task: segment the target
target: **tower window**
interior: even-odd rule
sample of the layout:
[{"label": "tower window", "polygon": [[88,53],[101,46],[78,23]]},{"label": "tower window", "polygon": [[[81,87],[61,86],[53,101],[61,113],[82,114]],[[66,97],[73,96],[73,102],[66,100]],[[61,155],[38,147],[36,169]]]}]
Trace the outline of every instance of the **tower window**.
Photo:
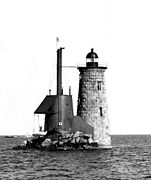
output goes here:
[{"label": "tower window", "polygon": [[100,90],[101,90],[101,86],[102,82],[100,81],[98,81],[97,84],[97,89]]},{"label": "tower window", "polygon": [[100,109],[100,116],[103,116],[102,107],[98,108]]},{"label": "tower window", "polygon": [[82,96],[82,101],[85,102],[87,100],[83,97]]}]

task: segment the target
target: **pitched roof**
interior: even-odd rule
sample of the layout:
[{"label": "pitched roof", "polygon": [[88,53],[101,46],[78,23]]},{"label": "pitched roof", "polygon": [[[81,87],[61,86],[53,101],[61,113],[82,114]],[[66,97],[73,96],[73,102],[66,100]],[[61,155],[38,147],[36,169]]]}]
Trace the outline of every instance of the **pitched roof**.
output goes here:
[{"label": "pitched roof", "polygon": [[52,108],[57,99],[57,97],[58,96],[54,95],[49,96],[51,95],[47,96],[46,96],[42,102],[35,111],[34,113],[37,114],[43,114],[52,113]]}]

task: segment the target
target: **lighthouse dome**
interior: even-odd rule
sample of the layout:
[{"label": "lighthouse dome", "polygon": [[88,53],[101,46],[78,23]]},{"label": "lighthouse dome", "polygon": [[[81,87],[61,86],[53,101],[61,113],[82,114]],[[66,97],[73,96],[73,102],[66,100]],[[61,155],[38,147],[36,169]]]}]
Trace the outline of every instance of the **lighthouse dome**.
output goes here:
[{"label": "lighthouse dome", "polygon": [[86,57],[86,59],[94,59],[98,58],[98,55],[95,53],[93,48],[92,47],[91,52],[88,53]]}]

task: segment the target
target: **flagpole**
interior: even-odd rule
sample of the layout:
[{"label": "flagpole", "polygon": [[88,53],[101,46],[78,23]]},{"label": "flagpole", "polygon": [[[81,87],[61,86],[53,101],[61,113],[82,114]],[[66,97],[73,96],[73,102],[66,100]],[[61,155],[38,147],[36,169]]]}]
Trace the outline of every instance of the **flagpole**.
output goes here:
[{"label": "flagpole", "polygon": [[57,51],[59,47],[59,39],[60,38],[56,37],[56,47]]}]

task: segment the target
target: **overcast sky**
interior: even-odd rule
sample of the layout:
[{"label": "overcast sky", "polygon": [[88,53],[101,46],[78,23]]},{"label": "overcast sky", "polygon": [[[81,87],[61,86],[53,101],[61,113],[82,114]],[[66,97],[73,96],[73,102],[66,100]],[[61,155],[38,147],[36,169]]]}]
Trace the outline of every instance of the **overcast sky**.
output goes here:
[{"label": "overcast sky", "polygon": [[[85,63],[86,54],[93,48],[99,57],[99,63],[107,62],[108,68],[106,71],[107,92],[110,122],[112,134],[151,134],[151,0],[47,0],[43,1],[37,0],[1,0],[0,3],[0,134],[31,134],[33,129],[33,113],[44,98],[48,93],[50,87],[52,90],[52,94],[56,94],[56,37],[59,37],[61,46],[66,47],[63,51],[63,64],[75,66]],[[65,93],[68,93],[68,86],[72,85],[72,91],[74,102],[74,110],[76,115],[78,87],[78,70],[66,68],[64,72],[63,84]]]}]

